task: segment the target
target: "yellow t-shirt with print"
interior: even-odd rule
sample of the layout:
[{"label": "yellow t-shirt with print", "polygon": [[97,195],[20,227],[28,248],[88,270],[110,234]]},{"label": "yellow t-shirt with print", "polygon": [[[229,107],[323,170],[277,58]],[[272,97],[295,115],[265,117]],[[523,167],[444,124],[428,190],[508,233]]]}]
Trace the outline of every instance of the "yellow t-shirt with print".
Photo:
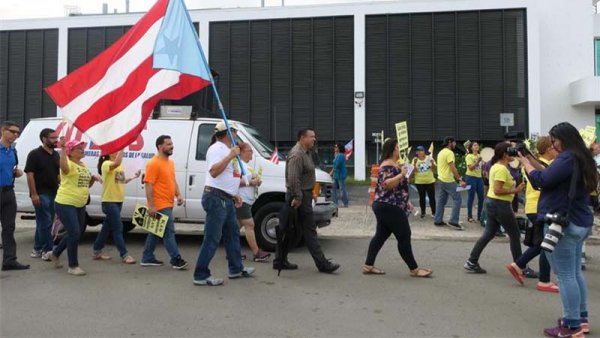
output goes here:
[{"label": "yellow t-shirt with print", "polygon": [[482,165],[481,167],[482,162],[481,161],[476,165],[474,170],[470,170],[469,167],[470,166],[476,163],[478,158],[481,157],[470,153],[466,155],[465,160],[467,168],[465,173],[466,175],[479,178],[482,177]]},{"label": "yellow t-shirt with print", "polygon": [[79,208],[85,206],[87,202],[89,194],[89,185],[91,178],[91,174],[87,166],[83,163],[80,165],[68,159],[69,173],[65,174],[61,169],[60,173],[61,181],[56,195],[55,202],[60,204],[72,206]]},{"label": "yellow t-shirt with print", "polygon": [[453,151],[447,148],[445,148],[438,153],[437,161],[438,177],[440,181],[447,183],[455,182],[454,175],[449,165],[450,163],[455,162],[455,156]]},{"label": "yellow t-shirt with print", "polygon": [[107,160],[102,163],[102,175],[103,183],[102,202],[124,202],[125,187],[126,181],[125,175],[124,168],[122,164],[117,167],[111,171],[110,166],[115,162]]},{"label": "yellow t-shirt with print", "polygon": [[491,168],[489,173],[489,177],[490,187],[489,186],[487,197],[499,200],[510,202],[513,200],[515,194],[497,195],[494,192],[494,182],[497,181],[503,182],[502,186],[506,191],[514,186],[514,181],[506,165],[495,163]]},{"label": "yellow t-shirt with print", "polygon": [[[525,173],[525,169],[523,167],[522,172],[526,182],[525,203],[525,214],[537,214],[538,204],[539,199],[540,195],[540,191],[533,188]],[[538,160],[548,165],[552,162],[540,157]]]},{"label": "yellow t-shirt with print", "polygon": [[413,162],[415,166],[414,170],[415,176],[415,184],[428,184],[435,183],[435,180],[432,167],[432,161],[429,157],[422,160],[415,158]]}]

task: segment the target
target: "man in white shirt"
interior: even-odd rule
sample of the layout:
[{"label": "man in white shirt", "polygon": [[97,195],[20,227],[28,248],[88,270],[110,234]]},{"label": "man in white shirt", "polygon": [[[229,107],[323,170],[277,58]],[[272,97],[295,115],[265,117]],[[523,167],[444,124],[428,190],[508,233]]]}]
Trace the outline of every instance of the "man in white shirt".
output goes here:
[{"label": "man in white shirt", "polygon": [[[193,282],[197,285],[223,285],[223,279],[213,277],[208,266],[214,255],[221,239],[223,237],[229,268],[229,279],[248,277],[254,272],[254,268],[243,266],[241,259],[239,232],[235,208],[241,206],[242,201],[239,195],[239,190],[241,174],[237,156],[241,153],[238,146],[234,146],[229,136],[224,122],[219,122],[215,128],[214,142],[208,149],[206,157],[208,173],[202,198],[202,205],[206,213],[203,241],[195,268]],[[237,132],[236,127],[230,127],[231,132],[234,138]]]}]

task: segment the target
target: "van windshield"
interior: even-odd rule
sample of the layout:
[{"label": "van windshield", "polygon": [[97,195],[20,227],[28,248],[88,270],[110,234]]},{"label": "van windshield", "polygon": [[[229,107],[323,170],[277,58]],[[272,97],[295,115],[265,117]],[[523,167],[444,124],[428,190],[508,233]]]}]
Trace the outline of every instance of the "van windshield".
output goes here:
[{"label": "van windshield", "polygon": [[[250,141],[254,146],[261,156],[265,158],[270,158],[274,150],[274,146],[255,128],[249,125],[244,124],[244,129],[251,137]],[[281,161],[281,154],[280,159]]]}]

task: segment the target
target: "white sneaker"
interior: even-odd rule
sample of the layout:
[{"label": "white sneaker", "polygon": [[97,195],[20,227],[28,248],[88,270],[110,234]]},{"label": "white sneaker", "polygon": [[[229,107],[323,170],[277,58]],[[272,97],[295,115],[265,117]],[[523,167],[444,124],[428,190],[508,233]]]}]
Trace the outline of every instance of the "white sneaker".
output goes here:
[{"label": "white sneaker", "polygon": [[86,272],[82,269],[80,267],[77,267],[73,268],[69,268],[68,271],[69,274],[77,276],[82,276],[86,275]]},{"label": "white sneaker", "polygon": [[213,286],[222,285],[224,282],[224,280],[219,278],[216,278],[212,276],[209,276],[209,277],[203,280],[198,280],[194,279],[193,282],[196,285],[202,285]]},{"label": "white sneaker", "polygon": [[231,280],[232,279],[243,277],[250,277],[255,271],[256,270],[252,267],[244,267],[241,272],[235,273],[229,273],[228,276]]},{"label": "white sneaker", "polygon": [[30,257],[34,258],[38,258],[42,257],[42,253],[41,251],[33,250],[32,251],[30,254]]},{"label": "white sneaker", "polygon": [[41,259],[44,261],[51,261],[51,259],[52,251],[46,251],[48,252],[43,252],[41,256]]}]

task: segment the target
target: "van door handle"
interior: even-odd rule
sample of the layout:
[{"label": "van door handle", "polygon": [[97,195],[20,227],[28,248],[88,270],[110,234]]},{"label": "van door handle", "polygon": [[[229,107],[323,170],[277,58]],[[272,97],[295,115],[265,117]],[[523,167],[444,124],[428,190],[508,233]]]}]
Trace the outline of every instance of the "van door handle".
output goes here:
[{"label": "van door handle", "polygon": [[190,175],[189,177],[189,181],[188,183],[190,183],[187,185],[192,186],[193,184],[195,175]]}]

